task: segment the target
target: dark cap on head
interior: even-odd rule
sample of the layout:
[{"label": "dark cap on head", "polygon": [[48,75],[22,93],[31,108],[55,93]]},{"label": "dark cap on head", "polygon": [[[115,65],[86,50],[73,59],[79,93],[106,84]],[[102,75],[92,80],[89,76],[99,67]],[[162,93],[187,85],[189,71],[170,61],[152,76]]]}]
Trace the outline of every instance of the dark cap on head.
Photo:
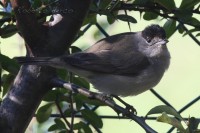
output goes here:
[{"label": "dark cap on head", "polygon": [[164,29],[158,25],[151,25],[147,27],[142,31],[142,36],[148,41],[149,38],[150,40],[154,38],[154,37],[158,37],[162,39],[165,39],[166,38],[166,34]]}]

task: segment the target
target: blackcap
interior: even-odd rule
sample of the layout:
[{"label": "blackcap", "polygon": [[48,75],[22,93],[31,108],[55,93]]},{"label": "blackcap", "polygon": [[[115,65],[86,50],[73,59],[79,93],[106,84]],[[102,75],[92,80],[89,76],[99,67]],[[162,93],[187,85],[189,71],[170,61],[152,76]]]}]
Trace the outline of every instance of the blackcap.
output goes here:
[{"label": "blackcap", "polygon": [[101,92],[108,94],[112,94],[120,96],[125,96],[136,95],[150,89],[159,83],[164,73],[169,66],[170,62],[170,55],[166,45],[167,41],[165,32],[163,28],[158,25],[152,25],[147,27],[143,31],[137,32],[131,32],[114,35],[101,40],[82,52],[74,53],[70,55],[65,55],[58,57],[20,57],[16,58],[19,63],[31,65],[46,65],[55,67],[60,68],[64,68],[71,72],[83,77],[88,81],[93,84],[94,87]]}]

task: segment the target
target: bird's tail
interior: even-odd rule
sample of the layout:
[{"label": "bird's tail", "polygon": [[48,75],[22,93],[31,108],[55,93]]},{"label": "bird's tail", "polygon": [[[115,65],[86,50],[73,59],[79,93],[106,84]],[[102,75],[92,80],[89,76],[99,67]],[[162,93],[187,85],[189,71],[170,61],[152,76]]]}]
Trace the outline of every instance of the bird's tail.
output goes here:
[{"label": "bird's tail", "polygon": [[51,61],[52,57],[16,57],[14,58],[18,63],[22,64],[33,65],[49,65],[49,64]]}]

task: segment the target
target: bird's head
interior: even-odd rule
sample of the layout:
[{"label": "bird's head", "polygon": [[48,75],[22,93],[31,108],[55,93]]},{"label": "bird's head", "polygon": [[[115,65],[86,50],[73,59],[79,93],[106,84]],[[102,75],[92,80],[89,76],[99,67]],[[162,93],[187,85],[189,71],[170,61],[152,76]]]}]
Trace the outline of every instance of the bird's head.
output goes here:
[{"label": "bird's head", "polygon": [[164,29],[158,25],[153,25],[146,27],[142,32],[142,37],[146,40],[147,44],[151,46],[154,45],[159,45],[159,46],[167,43],[168,41],[166,38],[166,34]]},{"label": "bird's head", "polygon": [[165,44],[169,41],[166,38],[166,34],[164,29],[158,25],[151,25],[147,27],[141,32],[141,34],[144,39],[145,42],[147,42],[143,44],[144,48],[142,51],[148,56],[151,57],[158,57],[162,55],[168,54],[168,51],[166,46]]}]

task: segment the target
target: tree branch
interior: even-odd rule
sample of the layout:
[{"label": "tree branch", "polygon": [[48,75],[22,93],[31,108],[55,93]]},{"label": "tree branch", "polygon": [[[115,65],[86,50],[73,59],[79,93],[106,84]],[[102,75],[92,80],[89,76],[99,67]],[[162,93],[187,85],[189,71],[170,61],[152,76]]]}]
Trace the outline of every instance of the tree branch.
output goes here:
[{"label": "tree branch", "polygon": [[87,89],[83,88],[73,84],[71,84],[62,80],[57,78],[53,78],[52,81],[52,85],[56,87],[62,87],[73,92],[82,94],[83,95],[89,98],[93,98],[98,100],[104,103],[108,106],[115,110],[116,112],[121,113],[125,116],[133,120],[139,124],[147,133],[156,133],[156,131],[151,128],[151,127],[147,125],[144,118],[136,116],[133,112],[131,112],[128,110],[118,105],[104,95],[97,93],[92,92]]},{"label": "tree branch", "polygon": [[[57,12],[61,15],[54,15],[54,21],[59,20],[53,25],[48,27],[48,32],[47,36],[49,45],[46,45],[45,49],[49,51],[51,55],[55,56],[62,55],[74,40],[82,24],[82,20],[85,18],[85,14],[84,10],[87,4],[87,8],[89,8],[90,0],[84,1],[84,4],[82,0],[70,1],[70,3],[66,0],[61,0],[60,3],[59,9],[62,9]],[[77,6],[77,3],[82,3],[82,5]],[[66,37],[69,38],[71,39],[66,39]],[[62,49],[63,51],[61,52],[60,50]],[[50,50],[49,48],[50,45]]]},{"label": "tree branch", "polygon": [[[175,9],[171,11],[169,11],[161,6],[160,6],[156,4],[146,5],[148,4],[141,5],[137,4],[133,4],[121,3],[120,7],[114,8],[113,11],[120,10],[129,10],[129,11],[131,10],[143,12],[149,11],[147,12],[152,12],[161,16],[162,17],[166,18],[170,18],[174,20],[179,21],[179,20],[178,16],[177,18],[175,14],[179,11],[179,9]],[[200,28],[200,26],[194,25],[188,22],[185,22],[185,24],[198,28]],[[191,12],[193,13],[200,14],[200,11],[196,10],[192,10]],[[174,16],[169,15],[171,14],[174,14]],[[161,11],[164,13],[159,12]]]},{"label": "tree branch", "polygon": [[200,46],[200,41],[192,34],[182,22],[179,22],[182,27],[186,32],[186,34],[187,32],[189,36]]},{"label": "tree branch", "polygon": [[[44,27],[37,22],[37,19],[34,13],[35,13],[34,11],[31,7],[29,0],[11,0],[11,4],[13,9],[15,13],[15,18],[17,21],[17,25],[22,35],[25,40],[25,42],[31,46],[32,47],[36,48],[36,46],[40,45],[41,41],[39,41],[45,38],[45,32]],[[39,33],[41,34],[38,34]]]},{"label": "tree branch", "polygon": [[[56,104],[56,106],[63,120],[64,120],[64,122],[67,124],[68,127],[67,129],[69,130],[71,126],[71,124],[67,120],[59,104],[58,99],[56,99],[55,104]],[[69,129],[68,128],[69,128]]]}]

